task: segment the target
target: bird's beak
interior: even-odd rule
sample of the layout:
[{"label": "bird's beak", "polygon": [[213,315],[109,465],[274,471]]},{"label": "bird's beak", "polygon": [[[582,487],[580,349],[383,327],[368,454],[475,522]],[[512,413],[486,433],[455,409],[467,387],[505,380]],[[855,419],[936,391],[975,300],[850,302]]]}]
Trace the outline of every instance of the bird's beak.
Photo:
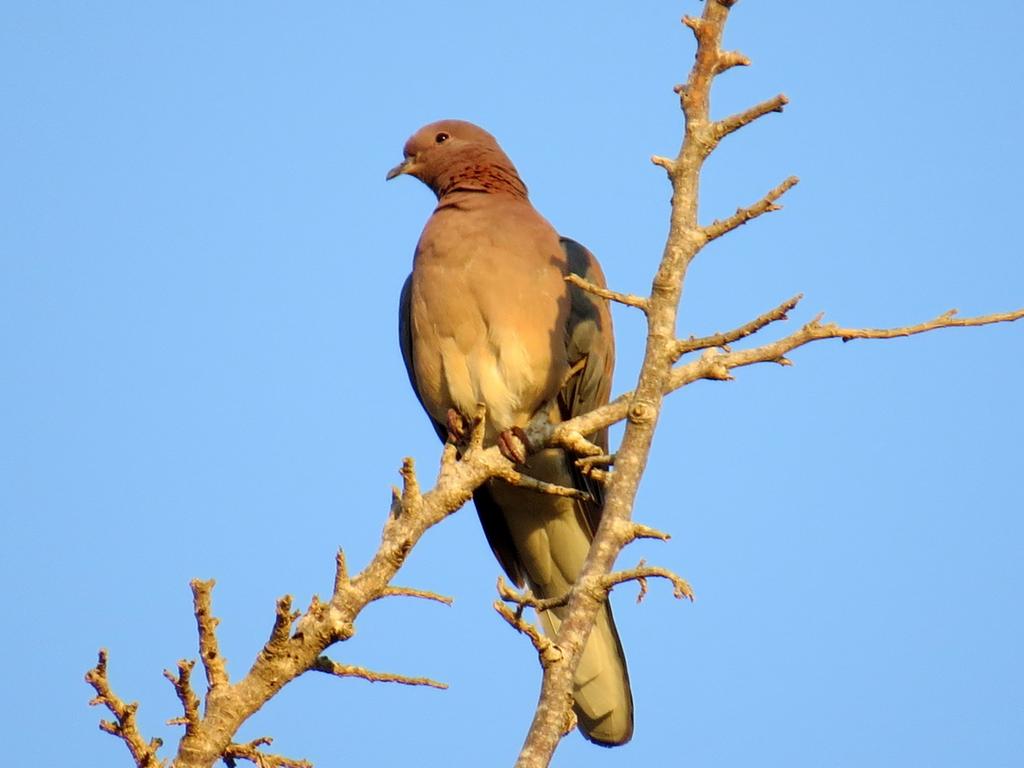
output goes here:
[{"label": "bird's beak", "polygon": [[387,172],[386,176],[386,180],[390,180],[398,176],[409,172],[413,163],[413,156],[405,159],[400,163]]}]

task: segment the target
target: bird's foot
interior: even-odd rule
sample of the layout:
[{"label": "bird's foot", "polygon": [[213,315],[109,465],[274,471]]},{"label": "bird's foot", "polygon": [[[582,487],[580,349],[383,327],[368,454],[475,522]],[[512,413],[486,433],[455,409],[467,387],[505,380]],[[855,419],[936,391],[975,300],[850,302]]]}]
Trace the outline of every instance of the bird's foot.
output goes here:
[{"label": "bird's foot", "polygon": [[464,444],[469,434],[465,417],[460,412],[453,408],[449,408],[446,417],[447,441],[455,445],[460,445]]},{"label": "bird's foot", "polygon": [[530,445],[524,430],[517,426],[515,426],[502,432],[498,435],[497,444],[501,453],[508,459],[516,464],[523,464],[526,460]]}]

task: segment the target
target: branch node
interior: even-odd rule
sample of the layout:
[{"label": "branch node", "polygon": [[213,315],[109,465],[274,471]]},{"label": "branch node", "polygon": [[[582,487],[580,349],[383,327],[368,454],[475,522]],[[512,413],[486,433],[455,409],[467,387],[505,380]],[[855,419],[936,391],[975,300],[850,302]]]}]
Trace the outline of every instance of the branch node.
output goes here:
[{"label": "branch node", "polygon": [[[672,159],[662,156],[656,155],[652,155],[650,159],[652,163],[663,168],[671,176],[674,172],[677,164]],[[682,96],[685,92],[685,86],[680,85],[675,88],[676,92]]]},{"label": "branch node", "polygon": [[698,18],[692,17],[688,15],[684,15],[681,20],[684,25],[691,29],[696,39],[700,42],[704,24],[703,20]]},{"label": "branch node", "polygon": [[[292,611],[292,598],[289,594],[277,599],[275,618],[266,650],[270,650],[289,640],[292,624],[302,615],[302,611]],[[314,601],[311,610],[319,603],[319,599],[314,596]]]},{"label": "branch node", "polygon": [[738,66],[750,66],[752,62],[747,56],[738,51],[722,51],[719,55],[715,63],[713,70],[716,75]]}]

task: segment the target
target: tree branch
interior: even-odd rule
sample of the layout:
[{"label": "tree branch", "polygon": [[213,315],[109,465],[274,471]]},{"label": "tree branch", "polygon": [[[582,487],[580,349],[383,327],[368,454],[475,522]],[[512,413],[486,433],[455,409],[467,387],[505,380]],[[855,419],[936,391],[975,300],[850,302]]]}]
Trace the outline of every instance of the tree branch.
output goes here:
[{"label": "tree branch", "polygon": [[449,606],[453,604],[453,598],[432,592],[413,588],[389,586],[382,590],[380,597],[401,596],[407,596],[420,598],[444,604]]},{"label": "tree branch", "polygon": [[565,281],[601,298],[619,303],[646,311],[649,301],[645,298],[630,294],[626,294],[611,290],[597,285],[574,273],[565,276]]},{"label": "tree branch", "polygon": [[313,670],[341,677],[356,677],[372,682],[385,682],[413,686],[423,686],[441,689],[448,689],[448,684],[425,677],[412,677],[398,674],[382,672],[376,672],[360,666],[344,665],[325,656],[320,656],[312,666]]},{"label": "tree branch", "polygon": [[177,676],[169,670],[164,670],[164,675],[172,684],[183,708],[183,716],[170,720],[167,724],[178,724],[186,726],[186,730],[194,729],[200,720],[199,707],[199,701],[191,686],[191,673],[195,665],[195,660],[182,660],[177,663],[178,673]]},{"label": "tree branch", "polygon": [[637,581],[640,585],[640,591],[637,598],[637,603],[642,602],[647,592],[647,578],[661,578],[669,581],[673,586],[673,594],[676,599],[687,599],[694,602],[695,597],[689,583],[669,569],[655,566],[647,566],[642,559],[636,568],[609,573],[604,579],[604,586],[608,590],[619,584],[629,581]]},{"label": "tree branch", "polygon": [[[718,354],[707,351],[700,359],[672,368],[665,381],[664,394],[668,394],[701,379],[728,380],[728,369],[764,362],[786,365],[792,364],[784,354],[813,341],[836,338],[848,341],[855,339],[892,339],[946,328],[973,327],[1016,321],[1024,318],[1024,308],[1006,312],[963,318],[953,316],[950,311],[934,319],[906,326],[880,329],[842,327],[813,320],[799,331],[775,342],[754,348]],[[573,433],[595,431],[627,419],[644,417],[631,414],[636,404],[636,390],[618,396],[607,404],[558,425],[536,425],[526,431],[532,445],[562,445],[563,431]],[[689,341],[674,341],[671,346],[675,349]],[[760,317],[747,325],[759,322]],[[621,447],[616,462],[618,466]],[[704,337],[709,340],[716,337]]]},{"label": "tree branch", "polygon": [[244,744],[232,743],[224,750],[223,759],[230,768],[235,768],[237,760],[242,759],[252,762],[259,768],[313,768],[313,764],[306,760],[297,760],[274,754],[263,752],[260,747],[270,745],[274,739],[270,737],[261,737]]},{"label": "tree branch", "polygon": [[713,132],[717,141],[762,117],[773,112],[778,113],[783,111],[784,106],[790,102],[784,94],[779,94],[773,98],[716,122],[713,127]]},{"label": "tree branch", "polygon": [[[503,602],[499,600],[494,602],[494,608],[507,623],[519,632],[527,636],[536,650],[543,669],[552,664],[562,660],[563,656],[560,648],[548,637],[541,632],[535,625],[522,619],[521,611],[513,611]],[[564,725],[560,730],[564,732]],[[562,723],[566,722],[564,717]]]},{"label": "tree branch", "polygon": [[138,768],[162,768],[166,763],[157,757],[157,751],[163,743],[158,737],[146,742],[139,731],[136,717],[138,701],[127,704],[114,693],[110,685],[107,670],[108,653],[104,648],[98,652],[98,661],[96,666],[88,671],[85,677],[86,682],[95,690],[96,696],[88,703],[92,706],[104,706],[115,716],[115,721],[101,720],[99,725],[100,729],[121,739],[129,750],[135,763]]},{"label": "tree branch", "polygon": [[229,680],[226,668],[226,661],[220,654],[216,631],[219,620],[212,615],[211,596],[215,581],[211,579],[207,581],[193,579],[190,584],[193,594],[195,616],[197,624],[200,656],[206,675],[208,686],[206,699],[208,708],[212,697],[217,689],[228,685]]},{"label": "tree branch", "polygon": [[698,360],[675,368],[669,378],[669,387],[673,390],[701,379],[728,380],[732,378],[728,372],[735,368],[766,362],[790,364],[785,355],[792,350],[815,341],[838,338],[847,341],[858,338],[871,339],[888,339],[913,335],[943,328],[972,327],[1004,322],[1012,322],[1024,318],[1024,308],[1015,311],[964,318],[954,318],[952,310],[932,320],[912,325],[885,329],[845,328],[832,323],[824,325],[816,318],[792,334],[782,339],[758,347],[726,353],[719,353],[709,350]]},{"label": "tree branch", "polygon": [[674,356],[676,360],[689,352],[715,347],[724,347],[757,332],[771,323],[788,319],[788,314],[799,302],[803,298],[802,293],[797,295],[742,326],[729,332],[716,334],[711,336],[698,338],[691,337],[684,341],[677,342]]},{"label": "tree branch", "polygon": [[704,228],[704,234],[708,242],[729,232],[766,213],[780,210],[781,207],[774,202],[800,181],[792,175],[770,191],[757,202],[748,207],[738,209],[735,214],[723,220],[716,220]]}]

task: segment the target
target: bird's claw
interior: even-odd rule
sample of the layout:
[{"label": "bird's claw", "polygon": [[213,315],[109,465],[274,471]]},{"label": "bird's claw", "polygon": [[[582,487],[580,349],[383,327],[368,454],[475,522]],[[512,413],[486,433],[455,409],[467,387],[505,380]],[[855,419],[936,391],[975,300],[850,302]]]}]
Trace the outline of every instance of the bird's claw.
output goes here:
[{"label": "bird's claw", "polygon": [[530,445],[524,430],[517,426],[515,426],[502,432],[498,435],[497,444],[501,453],[508,459],[516,464],[521,464],[525,462]]},{"label": "bird's claw", "polygon": [[446,417],[447,441],[455,445],[460,445],[466,442],[468,435],[466,420],[460,412],[453,408],[449,408]]}]

